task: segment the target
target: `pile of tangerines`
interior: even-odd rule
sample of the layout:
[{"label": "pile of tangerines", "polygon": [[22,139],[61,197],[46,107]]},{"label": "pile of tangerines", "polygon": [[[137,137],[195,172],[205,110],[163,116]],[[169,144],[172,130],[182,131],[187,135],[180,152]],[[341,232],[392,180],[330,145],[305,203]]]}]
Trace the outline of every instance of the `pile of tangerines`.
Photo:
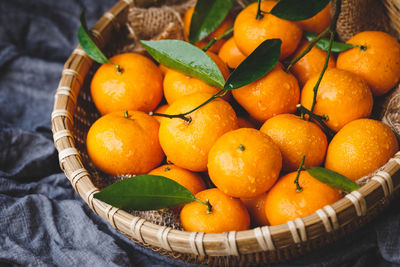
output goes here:
[{"label": "pile of tangerines", "polygon": [[[382,32],[366,31],[356,35],[347,42],[358,46],[332,56],[319,86],[313,113],[327,118],[326,124],[335,134],[331,140],[317,122],[296,114],[298,104],[310,110],[314,96],[313,88],[322,70],[327,52],[315,46],[287,72],[280,62],[262,78],[208,103],[188,115],[189,120],[151,116],[152,112],[167,114],[181,114],[200,106],[219,90],[200,80],[154,63],[151,59],[133,52],[115,56],[109,60],[123,68],[121,73],[112,65],[104,64],[96,71],[91,84],[92,99],[102,115],[91,127],[87,136],[87,151],[94,164],[103,171],[112,175],[128,175],[151,174],[167,177],[187,188],[200,200],[210,205],[193,202],[186,205],[180,210],[180,218],[185,231],[218,232],[248,229],[252,225],[277,225],[309,214],[342,198],[342,192],[315,179],[299,167],[303,161],[304,167],[321,166],[339,173],[354,181],[374,171],[388,161],[398,150],[398,142],[390,128],[381,122],[369,118],[373,107],[374,96],[384,95],[400,81],[400,45],[392,36]],[[225,79],[263,40],[274,38],[282,39],[281,60],[295,58],[307,47],[308,42],[302,39],[303,29],[319,34],[329,25],[331,18],[328,6],[310,19],[294,22],[281,19],[267,13],[256,20],[257,3],[253,3],[241,11],[235,19],[230,14],[214,33],[196,45],[203,48],[209,40],[222,34],[233,25],[233,38],[216,42],[207,52],[219,68]],[[183,17],[187,35],[193,12],[191,7]],[[277,1],[263,1],[260,8],[265,12],[270,11]],[[203,178],[208,176],[216,188],[207,189]],[[247,113],[238,113],[238,107]]]}]

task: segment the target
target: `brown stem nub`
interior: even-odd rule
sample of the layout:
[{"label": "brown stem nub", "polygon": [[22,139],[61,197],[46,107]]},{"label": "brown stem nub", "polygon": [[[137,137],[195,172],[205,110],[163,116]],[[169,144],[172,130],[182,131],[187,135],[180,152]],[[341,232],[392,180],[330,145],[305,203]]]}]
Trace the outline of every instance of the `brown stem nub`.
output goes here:
[{"label": "brown stem nub", "polygon": [[239,153],[240,152],[243,152],[245,150],[245,146],[242,144],[240,144],[238,148]]},{"label": "brown stem nub", "polygon": [[207,206],[208,208],[206,212],[208,214],[212,213],[212,206],[209,202],[208,197],[205,202],[202,201],[196,198],[195,200],[200,203]]},{"label": "brown stem nub", "polygon": [[117,69],[117,74],[122,74],[124,70],[123,69],[120,65],[116,64],[115,65]]},{"label": "brown stem nub", "polygon": [[125,118],[129,118],[131,116],[128,114],[128,110],[124,110],[124,116]]},{"label": "brown stem nub", "polygon": [[299,185],[299,179],[300,173],[304,166],[305,159],[305,155],[303,154],[301,163],[300,164],[298,169],[297,170],[297,174],[295,179],[294,182],[296,185],[296,191],[297,193],[302,192],[303,188]]}]

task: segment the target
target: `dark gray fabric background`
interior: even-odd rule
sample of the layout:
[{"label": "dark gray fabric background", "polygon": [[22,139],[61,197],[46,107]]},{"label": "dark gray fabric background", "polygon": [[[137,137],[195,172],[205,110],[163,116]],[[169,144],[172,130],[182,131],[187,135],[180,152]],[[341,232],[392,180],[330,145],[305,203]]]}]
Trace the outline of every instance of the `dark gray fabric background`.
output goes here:
[{"label": "dark gray fabric background", "polygon": [[[0,265],[31,266],[181,266],[182,262],[173,261],[150,251],[139,247],[115,230],[99,217],[93,213],[74,191],[57,164],[57,154],[52,141],[50,117],[55,93],[64,63],[77,43],[76,34],[79,24],[78,17],[83,7],[87,8],[88,25],[93,25],[98,18],[116,2],[113,0],[0,0],[0,213]],[[393,202],[390,208],[370,224],[341,241],[306,256],[278,266],[394,266],[400,264],[400,201]]]}]

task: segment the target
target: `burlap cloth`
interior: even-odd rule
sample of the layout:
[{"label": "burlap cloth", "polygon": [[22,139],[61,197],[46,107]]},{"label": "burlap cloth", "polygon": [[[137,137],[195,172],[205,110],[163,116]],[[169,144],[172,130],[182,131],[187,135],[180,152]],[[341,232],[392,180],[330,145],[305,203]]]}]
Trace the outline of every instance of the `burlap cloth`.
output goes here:
[{"label": "burlap cloth", "polygon": [[[162,5],[144,8],[132,7],[129,13],[127,26],[129,43],[122,48],[123,51],[132,51],[144,53],[146,52],[138,43],[139,40],[179,39],[184,40],[183,21],[183,15],[188,8],[194,5],[195,0],[165,0]],[[356,33],[366,30],[380,30],[388,32],[397,37],[398,33],[393,26],[387,14],[387,8],[393,5],[386,4],[386,8],[382,1],[374,0],[343,0],[342,7],[340,15],[338,19],[337,28],[338,38],[343,41],[347,40]],[[400,88],[396,87],[389,95],[375,99],[374,117],[383,121],[388,125],[400,136]],[[133,211],[132,214],[143,218],[159,225],[164,225],[172,227],[176,229],[181,229],[177,209],[170,210],[150,211],[145,212]],[[245,0],[237,0],[233,9],[233,13],[237,13],[251,1]],[[359,180],[359,184],[363,184],[372,176],[368,176]],[[113,177],[104,184],[108,184],[123,177]],[[104,177],[104,174],[99,174],[96,178]],[[334,8],[334,2],[330,5]],[[330,12],[334,12],[333,8]]]}]

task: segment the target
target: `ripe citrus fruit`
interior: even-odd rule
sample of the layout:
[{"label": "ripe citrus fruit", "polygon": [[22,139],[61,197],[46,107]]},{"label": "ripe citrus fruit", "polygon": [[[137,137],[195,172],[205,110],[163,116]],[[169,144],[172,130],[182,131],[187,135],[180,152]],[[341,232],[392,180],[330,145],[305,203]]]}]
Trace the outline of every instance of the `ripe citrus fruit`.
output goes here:
[{"label": "ripe citrus fruit", "polygon": [[220,137],[211,148],[208,157],[208,172],[211,180],[219,190],[230,196],[244,198],[254,197],[265,192],[274,184],[278,177],[281,170],[282,162],[282,158],[280,150],[273,140],[266,135],[255,129],[246,128],[242,128],[227,133]]},{"label": "ripe citrus fruit", "polygon": [[331,16],[329,3],[324,9],[314,16],[308,19],[299,21],[297,23],[302,29],[313,32],[317,34],[322,33],[330,24]]},{"label": "ripe citrus fruit", "polygon": [[226,41],[223,45],[219,51],[218,55],[222,60],[222,61],[226,63],[229,68],[235,68],[246,58],[242,53],[237,47],[233,38],[232,36],[231,38]]},{"label": "ripe citrus fruit", "polygon": [[121,66],[123,73],[118,73],[115,66],[111,64],[105,64],[101,65],[94,75],[91,84],[91,94],[93,101],[100,113],[104,115],[113,111],[136,110],[147,112],[152,111],[160,103],[162,96],[162,74],[158,67],[149,59],[139,54],[133,53],[126,53],[117,55],[111,58],[110,61]]},{"label": "ripe citrus fruit", "polygon": [[265,207],[266,193],[264,193],[260,195],[252,198],[241,198],[242,201],[246,207],[250,215],[251,220],[251,224],[254,226],[260,226],[267,225],[269,224],[266,215],[265,211]]},{"label": "ripe citrus fruit", "polygon": [[[207,157],[210,149],[217,139],[225,133],[232,130],[237,129],[238,125],[236,114],[231,106],[225,101],[221,99],[215,99],[188,115],[191,119],[190,124],[179,118],[163,118],[160,127],[159,136],[161,145],[169,161],[180,167],[194,171],[205,171],[207,168]],[[172,103],[166,112],[169,114],[180,114],[192,110],[210,98],[212,94],[204,93],[198,93],[183,97]]]},{"label": "ripe citrus fruit", "polygon": [[395,86],[399,82],[400,76],[400,45],[395,38],[384,32],[372,31],[366,31],[357,34],[347,41],[347,43],[364,46],[362,48],[356,47],[340,53],[337,59],[337,68],[351,71],[366,80],[374,95],[383,95]]},{"label": "ripe citrus fruit", "polygon": [[299,184],[302,188],[302,192],[296,192],[296,186],[294,182],[297,172],[290,173],[280,178],[267,194],[265,205],[265,212],[270,225],[276,225],[285,223],[290,220],[294,220],[295,218],[307,216],[326,205],[329,205],[335,202],[341,198],[341,194],[339,190],[333,188],[317,180],[305,171],[300,171]]},{"label": "ripe citrus fruit", "polygon": [[88,154],[93,162],[98,168],[107,173],[113,175],[138,174],[144,174],[160,164],[164,156],[158,138],[159,123],[155,119],[141,111],[130,111],[126,113],[119,111],[110,113],[98,119],[89,129],[86,141]]},{"label": "ripe citrus fruit", "polygon": [[[328,115],[329,119],[326,123],[328,127],[335,131],[339,130],[346,124],[353,120],[370,116],[373,104],[373,99],[371,91],[365,81],[356,75],[348,71],[331,68],[326,71],[319,86],[315,106],[314,113],[320,115]],[[306,108],[311,109],[314,94],[313,89],[318,79],[319,75],[317,74],[307,81],[302,91],[301,100],[301,104]]]},{"label": "ripe citrus fruit", "polygon": [[285,113],[294,113],[296,110],[296,106],[299,102],[300,91],[297,80],[293,75],[282,70],[282,68],[279,63],[277,66],[263,77],[252,83],[238,89],[232,90],[232,93],[237,102],[242,105],[251,116],[260,121],[264,121],[278,114]]},{"label": "ripe citrus fruit", "polygon": [[205,184],[201,176],[196,173],[187,170],[171,164],[163,165],[157,168],[152,170],[149,174],[154,175],[163,176],[172,180],[173,180],[181,185],[186,188],[194,195],[201,191],[205,190],[206,188]]},{"label": "ripe citrus fruit", "polygon": [[[166,72],[163,84],[164,88],[164,95],[168,103],[170,104],[183,96],[192,94],[197,93],[204,92],[213,94],[217,93],[220,89],[214,87],[209,85],[202,81],[196,78],[188,76],[177,71],[171,69]],[[230,73],[225,63],[215,54],[211,52],[206,52],[213,60],[219,68],[224,78],[227,79]],[[226,94],[224,99],[228,99],[230,94]]]},{"label": "ripe citrus fruit", "polygon": [[335,136],[329,145],[326,158],[325,167],[343,175],[354,181],[374,171],[385,164],[399,149],[397,140],[394,134],[388,126],[378,121],[370,119],[360,119],[351,122],[344,126]]},{"label": "ripe citrus fruit", "polygon": [[[219,25],[217,29],[208,36],[194,45],[198,46],[200,48],[204,48],[208,43],[210,41],[214,38],[217,38],[224,34],[226,30],[228,30],[233,24],[233,19],[231,15],[227,15],[223,22]],[[190,7],[186,12],[183,19],[184,26],[184,30],[187,36],[189,36],[190,28],[191,21],[194,10],[194,7]],[[219,53],[218,52],[225,41],[223,38],[212,45],[208,50],[215,53]]]},{"label": "ripe citrus fruit", "polygon": [[204,202],[208,200],[212,207],[210,212],[208,212],[208,207],[196,201],[195,201],[184,206],[180,214],[180,220],[185,231],[193,232],[216,233],[245,230],[249,229],[250,219],[248,212],[243,203],[238,199],[233,198],[226,195],[218,189],[214,188],[199,192],[196,196],[196,198]]},{"label": "ripe citrus fruit", "polygon": [[[318,47],[314,46],[309,52],[296,63],[295,63],[291,69],[293,73],[296,77],[302,86],[306,83],[308,79],[317,74],[320,74],[322,70],[325,63],[327,52],[322,50]],[[310,42],[303,42],[296,51],[293,56],[294,59],[301,54],[305,50],[309,43]],[[328,62],[328,68],[335,68],[335,60],[331,55]]]},{"label": "ripe citrus fruit", "polygon": [[[234,23],[234,39],[237,46],[243,54],[247,56],[264,41],[268,39],[278,38],[282,40],[281,53],[281,59],[286,58],[294,52],[300,41],[302,36],[302,30],[296,23],[282,19],[270,14],[264,14],[261,19],[256,19],[257,9],[257,2],[249,5],[238,14]],[[261,4],[261,10],[265,12],[269,12],[277,2],[275,1],[263,1]]]},{"label": "ripe citrus fruit", "polygon": [[305,155],[305,167],[319,166],[323,163],[327,147],[327,140],[326,136],[320,128],[315,123],[302,119],[299,117],[292,114],[280,114],[266,121],[261,128],[260,131],[271,137],[274,142],[278,145],[281,152],[283,161],[282,168],[285,171],[294,171],[298,168],[302,160],[302,156]]}]

